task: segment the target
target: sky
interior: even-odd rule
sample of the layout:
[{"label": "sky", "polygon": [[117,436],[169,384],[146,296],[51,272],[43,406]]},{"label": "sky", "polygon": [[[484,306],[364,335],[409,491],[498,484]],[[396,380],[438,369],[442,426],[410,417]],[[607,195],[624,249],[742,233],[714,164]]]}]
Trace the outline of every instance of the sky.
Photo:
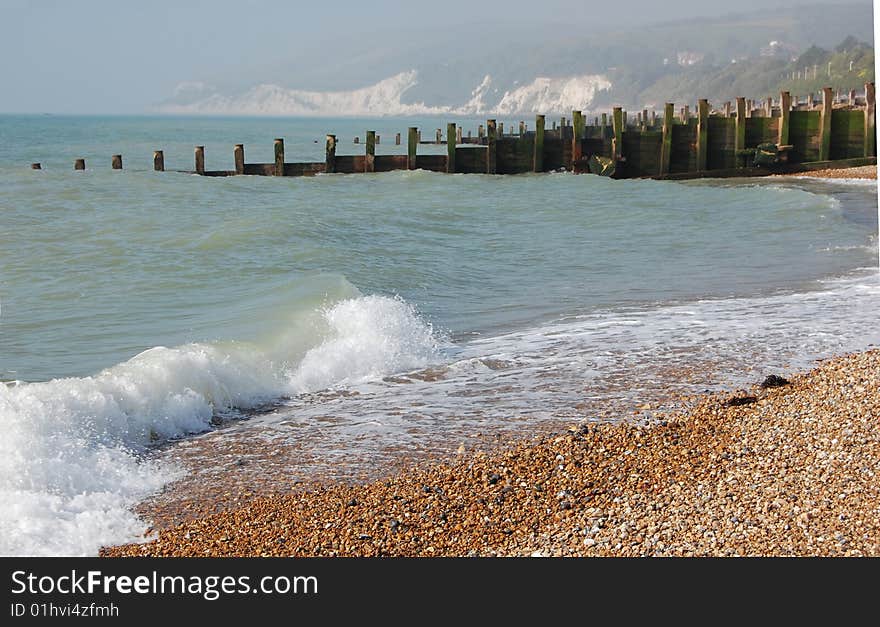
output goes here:
[{"label": "sky", "polygon": [[[152,0],[145,2],[118,0],[0,0],[0,112],[33,113],[142,113],[171,95],[178,84],[192,80],[241,85],[276,79],[292,87],[290,76],[298,69],[325,63],[328,57],[345,56],[368,62],[370,49],[412,45],[430,39],[434,33],[466,27],[471,35],[489,39],[502,37],[505,32],[537,26],[557,27],[571,33],[581,30],[633,27],[650,23],[731,13],[728,0],[637,0],[628,2],[553,0],[535,2],[452,0],[431,3],[385,0],[335,0],[331,2],[298,2],[254,0]],[[736,12],[765,8],[816,4],[817,0],[737,0]],[[852,4],[871,0],[823,0],[823,3]]]}]

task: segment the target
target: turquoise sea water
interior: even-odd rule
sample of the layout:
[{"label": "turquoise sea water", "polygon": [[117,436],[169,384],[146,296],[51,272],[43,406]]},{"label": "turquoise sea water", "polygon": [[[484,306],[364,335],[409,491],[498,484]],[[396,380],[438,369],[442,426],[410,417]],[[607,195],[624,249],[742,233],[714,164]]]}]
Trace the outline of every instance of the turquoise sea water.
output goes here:
[{"label": "turquoise sea water", "polygon": [[[430,137],[441,120],[288,120],[0,116],[0,367],[0,417],[6,435],[0,443],[0,554],[94,553],[100,545],[134,538],[145,526],[127,508],[177,475],[174,468],[148,455],[154,443],[205,431],[218,416],[243,416],[266,403],[282,403],[284,410],[240,424],[297,423],[301,431],[330,410],[310,395],[327,389],[359,393],[332,406],[337,428],[308,434],[317,456],[370,458],[372,448],[417,443],[463,421],[486,430],[513,413],[537,422],[562,417],[587,419],[582,401],[623,393],[613,381],[625,375],[629,394],[664,378],[662,371],[705,359],[717,364],[721,384],[735,384],[742,367],[803,367],[820,357],[863,348],[877,342],[877,199],[875,182],[784,179],[685,182],[621,181],[562,173],[499,177],[408,172],[304,178],[236,177],[218,179],[151,170],[153,149],[164,149],[167,169],[191,169],[193,144],[205,145],[209,169],[232,168],[232,144],[245,142],[248,162],[272,160],[272,138],[285,137],[287,160],[322,160],[324,133],[336,132],[342,155],[363,150],[349,140],[370,127],[381,133],[380,154],[406,150],[392,145],[394,134],[416,124]],[[108,165],[113,153],[122,153],[126,170],[113,172]],[[71,169],[75,157],[86,157],[86,172]],[[405,378],[428,367],[436,376]]]}]

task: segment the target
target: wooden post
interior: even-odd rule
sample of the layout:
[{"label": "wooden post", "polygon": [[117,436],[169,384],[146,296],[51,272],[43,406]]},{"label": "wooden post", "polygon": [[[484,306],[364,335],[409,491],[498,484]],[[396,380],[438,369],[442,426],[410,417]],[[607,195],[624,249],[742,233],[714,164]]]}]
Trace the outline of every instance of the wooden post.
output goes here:
[{"label": "wooden post", "polygon": [[810,92],[807,98],[808,110],[813,110],[814,108],[814,97],[812,92]]},{"label": "wooden post", "polygon": [[485,136],[484,133],[484,128],[482,124],[481,123],[478,127],[478,138],[481,139]]},{"label": "wooden post", "polygon": [[243,175],[244,173],[245,160],[244,151],[244,144],[235,144],[234,147],[234,166],[236,175]]},{"label": "wooden post", "polygon": [[447,123],[447,158],[446,173],[454,173],[455,169],[456,145],[458,140],[460,129],[456,127],[456,123]]},{"label": "wooden post", "polygon": [[407,169],[412,170],[416,169],[418,138],[418,127],[409,127],[408,132],[408,148]]},{"label": "wooden post", "polygon": [[864,156],[869,157],[876,156],[875,95],[875,82],[865,83],[864,133]]},{"label": "wooden post", "polygon": [[503,138],[504,132],[504,126],[503,122],[499,122],[497,126],[497,135],[499,138]]},{"label": "wooden post", "polygon": [[377,134],[376,133],[375,140],[375,144],[379,144],[381,141],[381,136]]},{"label": "wooden post", "polygon": [[732,102],[728,101],[724,103],[724,117],[726,118],[730,118],[731,116],[731,103]]},{"label": "wooden post", "polygon": [[285,161],[284,150],[284,142],[283,138],[275,138],[274,143],[275,171],[275,176],[284,176],[284,165]]},{"label": "wooden post", "polygon": [[436,129],[435,139],[435,143],[439,144],[442,143],[442,133],[441,129]]},{"label": "wooden post", "polygon": [[204,175],[205,171],[205,151],[204,146],[196,146],[194,152],[195,168],[195,172],[200,175]]},{"label": "wooden post", "polygon": [[683,114],[683,121],[684,125],[689,123],[690,115],[689,105],[685,105],[683,108],[684,113]]},{"label": "wooden post", "polygon": [[765,104],[766,106],[766,117],[773,117],[772,113],[773,107],[773,100],[772,96],[768,96]]},{"label": "wooden post", "polygon": [[672,138],[672,133],[674,110],[674,103],[665,103],[662,131],[662,136],[659,171],[659,175],[663,176],[669,173],[670,169]]},{"label": "wooden post", "polygon": [[395,137],[395,145],[400,145],[401,141],[401,134],[398,132]]},{"label": "wooden post", "polygon": [[572,143],[572,159],[574,163],[582,158],[582,148],[581,141],[584,135],[585,127],[584,119],[581,111],[577,110],[572,111],[573,134]]},{"label": "wooden post", "polygon": [[79,158],[75,160],[74,165],[74,169],[77,170],[85,170],[85,161],[83,158]]},{"label": "wooden post", "polygon": [[656,124],[656,111],[652,110],[650,114],[650,126],[655,128]]},{"label": "wooden post", "polygon": [[705,99],[699,99],[697,112],[698,116],[697,123],[697,170],[702,171],[707,169],[708,130],[709,116],[709,102]]},{"label": "wooden post", "polygon": [[41,170],[41,163],[37,163],[32,163],[31,165],[31,169],[34,170]]},{"label": "wooden post", "polygon": [[112,155],[111,162],[111,168],[114,170],[119,170],[123,169],[122,162],[122,155],[116,154],[118,155]]},{"label": "wooden post", "polygon": [[822,104],[820,114],[819,156],[820,161],[828,160],[830,156],[831,130],[831,122],[833,106],[833,91],[831,87],[825,87],[822,91]]},{"label": "wooden post", "polygon": [[354,145],[355,144],[359,144],[359,136],[355,136],[353,140]]},{"label": "wooden post", "polygon": [[536,116],[536,121],[533,156],[533,172],[543,172],[544,168],[544,140],[545,116],[540,114]]},{"label": "wooden post", "polygon": [[623,111],[621,107],[613,107],[612,123],[613,129],[612,152],[612,158],[615,163],[622,157],[622,142],[623,126],[625,122]]},{"label": "wooden post", "polygon": [[164,154],[162,150],[154,150],[153,161],[154,171],[158,171],[160,172],[164,171]]},{"label": "wooden post", "polygon": [[370,173],[375,172],[375,157],[376,135],[375,131],[366,131],[365,150],[365,160],[364,162],[365,172]]},{"label": "wooden post", "polygon": [[746,104],[746,116],[750,118],[751,116],[752,118],[753,105],[754,107],[753,102],[751,99],[747,99]]},{"label": "wooden post", "polygon": [[739,152],[745,148],[746,101],[744,97],[736,97],[735,143],[734,147],[736,158],[736,163],[737,167],[741,167],[742,157],[739,156]]},{"label": "wooden post", "polygon": [[856,92],[853,88],[853,90],[850,90],[848,97],[848,103],[850,106],[854,106],[856,101]]},{"label": "wooden post", "polygon": [[496,120],[492,119],[487,120],[487,174],[496,174],[497,159],[496,128]]},{"label": "wooden post", "polygon": [[789,91],[783,91],[780,95],[780,117],[779,126],[778,145],[789,145],[789,128],[791,105],[791,96]]},{"label": "wooden post", "polygon": [[519,132],[521,138],[525,133],[525,125],[524,121],[520,121],[519,124]]},{"label": "wooden post", "polygon": [[460,127],[456,127],[456,144],[461,144],[462,142],[462,128]]},{"label": "wooden post", "polygon": [[607,113],[601,113],[601,135],[604,141],[607,133]]},{"label": "wooden post", "polygon": [[326,134],[325,155],[325,173],[336,173],[336,136],[332,134]]}]

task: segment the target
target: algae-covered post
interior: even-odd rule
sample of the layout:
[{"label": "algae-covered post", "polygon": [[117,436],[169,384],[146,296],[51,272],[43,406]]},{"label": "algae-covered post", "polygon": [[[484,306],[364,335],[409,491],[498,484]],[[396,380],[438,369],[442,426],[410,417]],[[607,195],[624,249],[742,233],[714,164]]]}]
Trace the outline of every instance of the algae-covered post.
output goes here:
[{"label": "algae-covered post", "polygon": [[487,121],[487,174],[495,174],[496,172],[497,163],[496,120],[491,119]]},{"label": "algae-covered post", "polygon": [[274,141],[275,171],[274,170],[275,176],[284,176],[284,164],[285,160],[284,149],[284,142],[283,138],[276,138]]},{"label": "algae-covered post", "polygon": [[114,170],[119,170],[123,169],[122,160],[122,154],[112,155],[111,162],[111,168]]},{"label": "algae-covered post", "polygon": [[622,107],[614,107],[612,121],[613,129],[612,152],[612,157],[615,163],[622,158],[622,140],[623,130],[625,122]]},{"label": "algae-covered post", "polygon": [[873,82],[865,84],[864,135],[864,157],[876,156],[876,139],[875,116],[875,84]]},{"label": "algae-covered post", "polygon": [[741,152],[745,148],[746,112],[746,101],[744,97],[736,97],[736,104],[735,140],[734,150],[737,167],[741,167],[743,162]]},{"label": "algae-covered post", "polygon": [[533,147],[533,172],[542,172],[544,169],[544,143],[545,115],[537,114],[535,124],[536,124],[535,135]]},{"label": "algae-covered post", "polygon": [[407,165],[407,169],[412,170],[416,169],[417,150],[418,142],[418,127],[408,127],[408,144]]},{"label": "algae-covered post", "polygon": [[83,158],[79,158],[75,160],[74,165],[74,169],[77,170],[85,170],[85,161]]},{"label": "algae-covered post", "polygon": [[459,135],[460,129],[457,128],[455,123],[447,123],[447,158],[446,173],[455,173],[456,142]]},{"label": "algae-covered post", "polygon": [[330,173],[336,173],[336,136],[332,134],[326,134],[325,155],[325,172]]},{"label": "algae-covered post", "polygon": [[791,96],[789,91],[783,91],[780,95],[780,116],[778,142],[779,145],[789,145],[789,140],[790,115],[791,107]]},{"label": "algae-covered post", "polygon": [[164,170],[164,152],[161,150],[155,150],[153,156],[153,163],[154,171],[163,172]]},{"label": "algae-covered post", "polygon": [[194,152],[195,170],[196,174],[203,175],[205,174],[205,150],[204,146],[196,146]]},{"label": "algae-covered post", "polygon": [[366,132],[365,147],[364,171],[370,173],[375,171],[375,156],[376,132],[371,130]]},{"label": "algae-covered post", "polygon": [[824,161],[828,160],[830,156],[831,134],[831,124],[833,105],[833,91],[831,87],[825,87],[822,91],[822,101],[820,113],[819,144],[819,160]]},{"label": "algae-covered post", "polygon": [[244,173],[245,160],[244,151],[244,144],[236,144],[234,147],[234,167],[236,175],[243,175]]},{"label": "algae-covered post", "polygon": [[674,109],[674,103],[666,103],[664,111],[659,170],[659,175],[662,176],[669,173],[671,156],[672,137],[672,133]]},{"label": "algae-covered post", "polygon": [[698,101],[697,141],[696,151],[697,153],[697,170],[702,171],[707,169],[708,135],[709,103],[705,98]]}]

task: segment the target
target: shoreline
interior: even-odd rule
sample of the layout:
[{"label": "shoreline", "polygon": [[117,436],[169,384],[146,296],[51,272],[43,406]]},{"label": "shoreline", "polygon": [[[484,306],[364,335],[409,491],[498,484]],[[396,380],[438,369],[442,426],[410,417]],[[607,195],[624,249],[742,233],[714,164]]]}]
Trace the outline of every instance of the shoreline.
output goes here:
[{"label": "shoreline", "polygon": [[877,180],[877,165],[869,165],[856,167],[832,169],[832,168],[812,171],[775,174],[771,176],[777,176],[805,178],[855,179]]},{"label": "shoreline", "polygon": [[[457,461],[402,471],[391,478],[360,485],[333,484],[298,493],[257,498],[238,509],[207,515],[161,531],[153,542],[102,549],[101,556],[577,556],[880,555],[880,393],[880,350],[874,349],[824,361],[811,371],[791,377],[790,385],[694,397],[693,407],[650,426],[624,422],[577,426],[534,442],[513,443],[500,451],[464,456]],[[745,398],[744,404],[729,404],[731,398]]]}]

